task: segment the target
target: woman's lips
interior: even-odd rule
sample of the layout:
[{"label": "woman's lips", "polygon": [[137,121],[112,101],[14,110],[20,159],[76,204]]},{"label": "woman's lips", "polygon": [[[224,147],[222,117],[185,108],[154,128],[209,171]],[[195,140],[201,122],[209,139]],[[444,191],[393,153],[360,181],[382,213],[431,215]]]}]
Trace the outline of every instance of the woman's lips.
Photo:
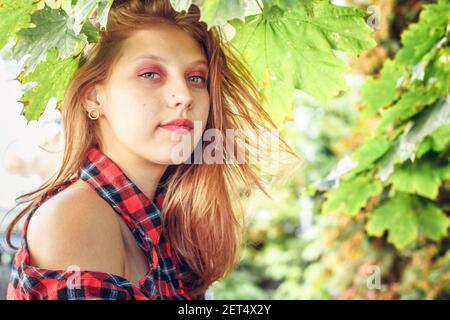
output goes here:
[{"label": "woman's lips", "polygon": [[170,131],[175,131],[176,133],[187,134],[193,129],[190,128],[185,126],[171,125],[163,125],[165,126],[161,126],[161,127]]}]

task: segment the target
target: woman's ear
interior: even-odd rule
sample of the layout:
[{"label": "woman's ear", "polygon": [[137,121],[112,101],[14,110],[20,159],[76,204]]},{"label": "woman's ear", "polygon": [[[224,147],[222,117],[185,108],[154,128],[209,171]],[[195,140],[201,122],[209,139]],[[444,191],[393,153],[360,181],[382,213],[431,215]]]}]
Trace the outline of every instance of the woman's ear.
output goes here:
[{"label": "woman's ear", "polygon": [[101,84],[95,84],[86,89],[83,99],[83,106],[87,112],[88,111],[94,109],[101,111],[104,106],[104,94],[103,85]]}]

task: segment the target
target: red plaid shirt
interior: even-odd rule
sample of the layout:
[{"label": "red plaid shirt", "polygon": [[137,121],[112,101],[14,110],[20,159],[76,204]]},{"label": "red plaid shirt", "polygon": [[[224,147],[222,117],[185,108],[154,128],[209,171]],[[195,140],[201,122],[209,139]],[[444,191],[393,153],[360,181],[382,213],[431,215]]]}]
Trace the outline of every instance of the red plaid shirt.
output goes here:
[{"label": "red plaid shirt", "polygon": [[[15,255],[7,291],[7,299],[75,299],[80,300],[95,299],[112,300],[123,299],[127,300],[182,299],[192,299],[185,290],[183,283],[179,277],[181,273],[188,270],[186,265],[177,260],[162,232],[161,219],[161,209],[164,198],[164,189],[159,186],[156,193],[155,202],[146,197],[112,160],[93,146],[89,151],[85,162],[81,167],[77,176],[64,182],[48,191],[39,202],[29,213],[23,227],[23,237],[19,248]],[[140,279],[137,285],[118,275],[94,271],[78,270],[52,270],[35,267],[30,265],[30,258],[25,239],[28,224],[34,211],[46,200],[64,189],[79,178],[85,181],[116,211],[129,227],[141,249],[145,252],[151,270]],[[204,295],[196,298],[204,299]]]}]

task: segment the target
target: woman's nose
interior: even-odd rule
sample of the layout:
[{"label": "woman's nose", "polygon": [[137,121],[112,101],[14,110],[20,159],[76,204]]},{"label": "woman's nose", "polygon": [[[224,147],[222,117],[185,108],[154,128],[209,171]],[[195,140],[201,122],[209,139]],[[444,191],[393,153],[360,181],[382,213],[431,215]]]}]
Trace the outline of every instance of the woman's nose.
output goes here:
[{"label": "woman's nose", "polygon": [[191,108],[193,102],[193,98],[192,95],[186,85],[179,85],[176,90],[172,91],[170,98],[169,106],[173,108],[178,108],[182,107],[187,109]]},{"label": "woman's nose", "polygon": [[193,99],[192,98],[191,96],[183,95],[179,95],[173,94],[172,97],[170,104],[170,107],[175,108],[179,108],[181,107],[189,109],[191,108]]}]

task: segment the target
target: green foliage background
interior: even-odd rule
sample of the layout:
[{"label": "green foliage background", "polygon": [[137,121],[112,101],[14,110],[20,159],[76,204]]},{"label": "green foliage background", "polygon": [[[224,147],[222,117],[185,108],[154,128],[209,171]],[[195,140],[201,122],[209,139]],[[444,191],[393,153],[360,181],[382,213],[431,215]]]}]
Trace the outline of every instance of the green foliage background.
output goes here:
[{"label": "green foliage background", "polygon": [[[384,0],[339,6],[325,0],[170,0],[175,10],[184,11],[192,4],[200,6],[202,20],[211,28],[234,28],[235,34],[230,43],[238,49],[267,98],[264,103],[292,146],[305,160],[300,170],[291,173],[287,185],[270,188],[273,202],[258,191],[245,199],[250,220],[244,257],[238,270],[212,286],[216,298],[235,299],[400,299],[431,299],[448,298],[450,294],[449,212],[450,186],[450,47],[450,1],[444,0],[422,2],[414,0],[404,1]],[[19,60],[27,59],[19,79],[22,83],[35,82],[36,86],[23,95],[24,114],[28,120],[39,119],[51,95],[61,100],[68,82],[77,68],[81,52],[86,45],[97,40],[99,29],[105,27],[111,0],[22,0],[0,0],[0,48],[13,36],[16,42],[10,55]],[[380,10],[381,29],[374,33],[367,23],[375,13],[364,10],[373,3]],[[362,85],[348,86],[345,76],[350,73],[366,73],[367,78]],[[293,122],[295,112],[304,121],[301,128]],[[379,283],[373,279],[374,274],[380,276]]]},{"label": "green foliage background", "polygon": [[[384,20],[386,27],[376,35],[379,45],[351,62],[354,69],[363,69],[370,76],[363,84],[355,101],[349,92],[328,104],[318,105],[305,100],[294,103],[300,107],[299,117],[306,116],[305,107],[322,112],[311,123],[316,132],[312,139],[318,155],[306,163],[302,173],[292,178],[289,189],[273,188],[272,192],[278,205],[274,208],[258,193],[248,200],[249,210],[254,210],[255,217],[249,231],[249,242],[242,267],[228,279],[216,284],[216,296],[225,298],[320,299],[448,299],[450,290],[449,215],[449,105],[449,85],[450,77],[448,48],[450,9],[448,0],[426,3],[418,1],[400,2],[390,1],[384,14],[389,17]],[[308,134],[287,125],[284,131],[300,154],[306,154]],[[373,280],[379,273],[380,282]],[[312,222],[304,218],[312,215]],[[331,167],[335,169],[332,174],[328,174]]]}]

